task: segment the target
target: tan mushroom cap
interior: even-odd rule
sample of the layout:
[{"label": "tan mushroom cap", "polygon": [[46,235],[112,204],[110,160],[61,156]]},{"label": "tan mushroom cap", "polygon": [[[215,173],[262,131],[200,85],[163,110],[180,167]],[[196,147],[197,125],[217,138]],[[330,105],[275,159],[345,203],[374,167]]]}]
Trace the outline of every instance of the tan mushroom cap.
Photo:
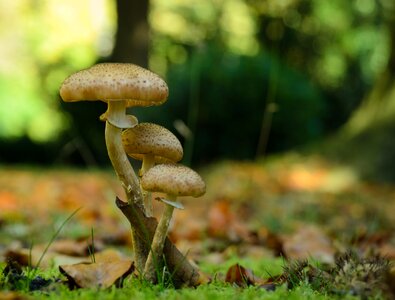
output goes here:
[{"label": "tan mushroom cap", "polygon": [[159,125],[151,123],[141,123],[122,132],[122,142],[126,153],[132,157],[139,160],[143,160],[145,154],[152,154],[156,163],[166,163],[177,162],[181,160],[183,156],[183,149],[181,144],[174,134],[167,129]]},{"label": "tan mushroom cap", "polygon": [[143,176],[141,180],[141,185],[144,190],[154,192],[162,192],[170,195],[179,196],[189,196],[198,197],[204,194],[206,189],[205,184],[201,177],[193,170],[185,166],[177,164],[159,164],[148,170]]},{"label": "tan mushroom cap", "polygon": [[127,100],[126,106],[144,106],[159,105],[166,101],[168,94],[168,87],[164,80],[154,73],[148,70],[133,64],[121,63],[101,63],[75,73],[66,78],[60,89],[60,95],[63,100],[67,102],[83,101],[84,100],[93,101],[100,100],[105,102]]}]

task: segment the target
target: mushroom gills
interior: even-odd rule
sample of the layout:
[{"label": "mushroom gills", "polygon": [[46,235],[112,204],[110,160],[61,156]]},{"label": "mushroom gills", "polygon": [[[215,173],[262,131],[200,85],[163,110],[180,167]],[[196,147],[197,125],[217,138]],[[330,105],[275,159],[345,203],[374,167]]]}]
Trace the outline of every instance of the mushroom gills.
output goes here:
[{"label": "mushroom gills", "polygon": [[183,210],[184,208],[183,204],[179,202],[174,201],[163,198],[158,197],[157,199],[156,197],[156,200],[161,201],[169,205],[174,207],[175,208]]},{"label": "mushroom gills", "polygon": [[136,117],[132,115],[127,115],[125,114],[126,108],[126,102],[124,101],[108,101],[108,107],[107,111],[100,116],[100,120],[109,122],[109,123],[118,128],[124,129],[125,128],[131,128],[135,127],[138,123],[138,121]]}]

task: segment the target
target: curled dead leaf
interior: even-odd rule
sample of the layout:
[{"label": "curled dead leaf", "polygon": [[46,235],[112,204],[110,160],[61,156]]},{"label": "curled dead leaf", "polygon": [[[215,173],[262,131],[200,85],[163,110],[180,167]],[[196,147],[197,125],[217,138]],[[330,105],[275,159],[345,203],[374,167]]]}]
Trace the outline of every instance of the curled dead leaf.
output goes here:
[{"label": "curled dead leaf", "polygon": [[82,258],[78,257],[64,255],[52,252],[48,252],[43,256],[44,249],[35,247],[32,249],[28,249],[24,248],[8,250],[4,255],[5,259],[9,259],[17,262],[22,266],[26,266],[31,265],[32,267],[36,267],[40,261],[40,268],[47,268],[51,266],[57,266],[61,264],[71,264],[80,262],[85,261],[89,262],[90,260],[89,258],[85,257]]},{"label": "curled dead leaf", "polygon": [[[87,263],[92,262],[93,257],[87,256],[82,257],[78,257],[67,255],[61,254],[56,252],[52,252],[51,249],[43,256],[44,248],[40,246],[36,246],[31,249],[21,248],[17,248],[8,250],[4,255],[6,260],[11,260],[16,262],[22,266],[28,266],[29,264],[33,267],[37,267],[39,261],[41,268],[47,268],[52,266],[69,265],[80,263]],[[114,249],[109,248],[105,250],[98,252],[94,254],[95,260],[97,262],[108,262],[121,260],[126,259],[120,252]]]},{"label": "curled dead leaf", "polygon": [[122,285],[123,280],[135,270],[134,263],[130,260],[119,260],[112,262],[83,263],[72,265],[64,265],[59,267],[60,272],[66,276],[71,288],[77,287],[78,288],[100,288],[105,289],[113,285],[119,286]]},{"label": "curled dead leaf", "polygon": [[226,273],[225,282],[235,284],[240,287],[246,287],[252,285],[262,285],[266,283],[265,280],[262,279],[254,275],[252,270],[248,269],[244,267],[239,264],[235,264],[230,267]]}]

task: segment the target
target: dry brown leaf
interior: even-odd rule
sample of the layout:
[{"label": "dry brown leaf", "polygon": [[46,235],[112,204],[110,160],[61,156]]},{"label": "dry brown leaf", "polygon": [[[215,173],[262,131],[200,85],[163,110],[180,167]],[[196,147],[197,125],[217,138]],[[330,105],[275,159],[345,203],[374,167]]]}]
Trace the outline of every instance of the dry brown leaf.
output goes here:
[{"label": "dry brown leaf", "polygon": [[229,226],[234,220],[234,216],[230,209],[229,202],[225,201],[219,201],[214,204],[211,207],[208,214],[208,221],[209,223],[208,228],[208,232],[210,236],[223,238],[227,237],[227,233]]},{"label": "dry brown leaf", "polygon": [[[37,267],[39,260],[40,260],[44,250],[44,248],[39,248],[27,249],[24,248],[20,249],[7,250],[4,256],[6,259],[10,259],[18,263],[23,266],[28,266],[30,263],[32,267]],[[62,264],[71,264],[81,262],[89,262],[91,258],[85,257],[77,257],[64,255],[52,252],[47,252],[40,262],[40,268],[47,268],[53,266],[58,266]]]},{"label": "dry brown leaf", "polygon": [[116,261],[127,260],[127,259],[122,253],[115,249],[110,249],[112,248],[99,252],[95,254],[95,262],[100,262],[107,263]]},{"label": "dry brown leaf", "polygon": [[[395,246],[391,244],[387,243],[382,245],[378,248],[380,255],[390,260],[395,260]],[[394,270],[395,272],[395,269]]]},{"label": "dry brown leaf", "polygon": [[[10,259],[18,263],[23,266],[32,265],[30,266],[36,267],[43,253],[45,248],[42,246],[37,246],[32,249],[18,248],[6,251],[5,256],[4,254],[5,259]],[[41,260],[40,265],[41,268],[47,268],[53,266],[57,267],[61,265],[67,265],[81,263],[88,263],[92,262],[93,257],[90,256],[78,257],[61,254],[56,252],[48,251]],[[114,249],[108,249],[95,253],[95,262],[108,262],[125,259],[125,257],[118,251]]]},{"label": "dry brown leaf", "polygon": [[[90,239],[83,238],[85,239],[73,240],[75,239],[64,239],[55,241],[50,245],[49,251],[71,256],[85,256],[89,255],[89,247],[91,243]],[[95,247],[94,251],[97,252],[103,249],[103,242],[99,239],[96,238],[94,241],[94,247]],[[44,248],[43,246],[40,247]]]},{"label": "dry brown leaf", "polygon": [[88,263],[84,263],[72,265],[63,265],[59,267],[60,272],[67,277],[71,287],[86,288],[107,288],[113,285],[118,285],[122,284],[122,280],[134,271],[134,263],[130,260],[117,260],[119,261],[108,262]]},{"label": "dry brown leaf", "polygon": [[279,235],[272,232],[265,227],[261,227],[257,232],[257,235],[259,243],[263,245],[267,248],[273,250],[275,256],[285,256],[283,248],[283,241],[281,237]]},{"label": "dry brown leaf", "polygon": [[251,235],[251,233],[247,226],[246,222],[242,222],[232,210],[230,202],[225,200],[220,200],[222,201],[218,201],[212,205],[208,213],[208,232],[209,236],[219,238],[224,238],[228,239],[232,241],[249,240]]},{"label": "dry brown leaf", "polygon": [[327,263],[334,263],[334,258],[335,250],[330,239],[318,228],[314,226],[305,225],[301,227],[292,235],[284,238],[283,249],[285,254],[288,259],[302,260],[311,258]]},{"label": "dry brown leaf", "polygon": [[181,211],[181,213],[177,212],[177,215],[172,226],[172,230],[169,234],[171,240],[175,243],[181,240],[200,241],[204,236],[206,229],[207,224],[206,220],[202,219],[198,219],[192,218],[191,214],[188,210],[187,212]]},{"label": "dry brown leaf", "polygon": [[252,285],[260,284],[261,285],[265,283],[266,282],[262,279],[258,277],[253,274],[252,270],[244,268],[244,267],[238,264],[236,264],[231,266],[228,270],[226,275],[225,282],[235,284],[241,287],[246,287]]}]

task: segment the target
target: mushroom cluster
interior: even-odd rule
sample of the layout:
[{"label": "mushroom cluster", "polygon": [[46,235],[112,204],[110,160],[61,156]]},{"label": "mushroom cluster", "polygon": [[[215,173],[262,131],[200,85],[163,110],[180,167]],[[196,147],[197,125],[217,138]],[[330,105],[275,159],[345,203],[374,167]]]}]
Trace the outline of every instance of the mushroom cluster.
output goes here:
[{"label": "mushroom cluster", "polygon": [[[157,272],[166,256],[164,252],[164,247],[170,222],[174,208],[183,209],[183,204],[176,202],[178,196],[188,196],[199,197],[205,193],[205,184],[202,179],[195,171],[177,163],[183,158],[183,150],[180,142],[170,131],[163,127],[152,123],[138,123],[136,116],[126,114],[126,107],[160,105],[166,101],[168,96],[168,87],[164,80],[150,71],[133,64],[119,63],[101,63],[71,75],[63,83],[60,89],[60,96],[64,101],[69,102],[88,100],[98,100],[108,103],[108,110],[99,118],[106,122],[105,131],[105,137],[108,154],[114,169],[120,181],[126,192],[128,203],[143,213],[143,218],[152,218],[153,214],[152,201],[152,192],[159,192],[164,193],[165,197],[159,198],[165,205],[163,213],[154,233],[147,235],[145,240],[132,229],[132,237],[136,264],[147,280],[157,282]],[[137,177],[127,156],[142,161],[142,165]],[[140,224],[146,224],[145,220],[141,220]],[[146,252],[147,244],[150,244]]]}]

